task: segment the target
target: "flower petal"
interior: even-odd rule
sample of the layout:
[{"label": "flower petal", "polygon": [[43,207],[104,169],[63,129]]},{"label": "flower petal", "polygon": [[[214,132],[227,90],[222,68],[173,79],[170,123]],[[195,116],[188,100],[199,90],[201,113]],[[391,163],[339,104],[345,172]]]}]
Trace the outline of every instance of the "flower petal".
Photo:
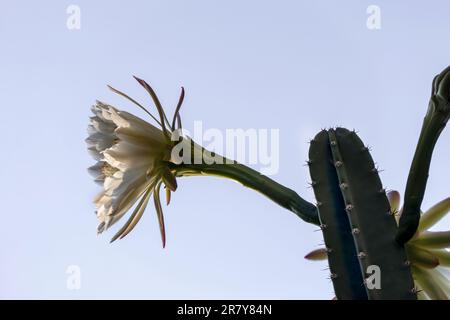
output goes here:
[{"label": "flower petal", "polygon": [[412,267],[412,270],[414,278],[419,284],[420,286],[431,299],[436,300],[447,300],[448,298],[446,294],[439,284],[439,281],[434,277],[432,272],[435,270],[431,271],[426,269],[418,267]]},{"label": "flower petal", "polygon": [[163,132],[158,128],[147,122],[127,112],[123,111],[118,111],[112,114],[112,118],[117,127],[121,130],[123,134],[127,133],[136,137],[139,137],[147,139],[149,138],[158,139],[165,139]]},{"label": "flower petal", "polygon": [[422,248],[413,245],[407,244],[406,246],[406,250],[409,261],[415,265],[425,268],[430,268],[432,269],[436,267],[440,264],[438,257],[431,252]]},{"label": "flower petal", "polygon": [[100,161],[99,160],[96,164],[88,168],[88,169],[89,174],[95,178],[96,178],[103,175],[102,170],[102,168],[105,163],[106,162]]},{"label": "flower petal", "polygon": [[117,168],[122,171],[135,167],[139,167],[144,166],[151,167],[155,161],[155,159],[160,159],[161,157],[160,150],[157,150],[149,148],[145,148],[141,147],[128,143],[124,141],[121,141],[112,147],[104,151],[103,155],[106,161],[113,167]]},{"label": "flower petal", "polygon": [[159,195],[161,183],[158,183],[155,190],[154,195],[154,200],[155,208],[157,212],[157,215],[160,229],[162,242],[163,248],[165,247],[166,241],[165,227],[164,222],[164,218],[160,200],[160,195]]},{"label": "flower petal", "polygon": [[130,232],[132,231],[141,218],[147,206],[153,189],[151,185],[145,192],[140,201],[133,212],[128,220],[110,241],[111,243],[113,242],[118,238],[122,239],[123,238]]},{"label": "flower petal", "polygon": [[104,134],[100,132],[96,132],[92,134],[84,141],[88,144],[88,147],[95,147],[97,151],[101,152],[102,151],[107,149],[113,146],[115,141],[115,137],[114,135]]},{"label": "flower petal", "polygon": [[450,252],[444,249],[440,249],[442,250],[430,250],[431,253],[436,256],[439,260],[439,264],[442,266],[450,267]]},{"label": "flower petal", "polygon": [[432,270],[434,278],[439,282],[441,288],[442,288],[446,295],[449,300],[450,296],[450,285],[448,268],[439,267],[433,270]]},{"label": "flower petal", "polygon": [[394,190],[390,190],[386,194],[390,204],[391,210],[391,212],[396,213],[399,211],[400,199],[400,194],[398,191]]},{"label": "flower petal", "polygon": [[166,122],[170,127],[170,123],[168,121],[162,106],[155,92],[151,86],[143,80],[138,78],[135,76],[133,76],[138,82],[142,86],[143,86],[145,90],[149,93],[155,105],[160,116],[160,121],[162,128],[163,132],[166,133],[167,131],[166,126]]},{"label": "flower petal", "polygon": [[316,261],[325,260],[327,259],[327,249],[325,248],[319,248],[308,253],[304,258],[308,260]]},{"label": "flower petal", "polygon": [[417,299],[420,300],[430,300],[426,293],[420,285],[416,279],[415,284],[415,285],[417,292]]},{"label": "flower petal", "polygon": [[[104,227],[97,231],[100,233],[107,229],[119,220],[136,202],[140,198],[147,188],[152,182],[144,180],[137,180],[131,184],[127,185],[122,192],[117,195],[113,196],[109,196],[103,192],[104,193],[103,197],[98,200],[97,204],[97,215],[101,224],[101,222],[105,222]],[[101,204],[102,199],[106,204]]]},{"label": "flower petal", "polygon": [[177,187],[177,181],[174,174],[171,171],[171,170],[166,167],[163,172],[162,175],[162,179],[166,187],[170,189],[170,191],[176,191]]},{"label": "flower petal", "polygon": [[421,233],[417,238],[413,239],[410,243],[420,246],[428,248],[443,248],[450,247],[450,231],[439,232],[435,232],[428,231]]},{"label": "flower petal", "polygon": [[438,203],[432,207],[423,214],[420,219],[418,230],[421,231],[427,230],[433,226],[447,214],[450,210],[450,197],[449,197]]},{"label": "flower petal", "polygon": [[99,161],[103,159],[103,157],[100,152],[99,152],[95,146],[91,146],[89,147],[88,148],[88,153],[95,159],[93,160]]},{"label": "flower petal", "polygon": [[166,187],[165,189],[166,191],[166,205],[169,205],[171,200],[171,191],[170,189]]},{"label": "flower petal", "polygon": [[114,130],[115,130],[117,126],[111,121],[105,120],[98,116],[92,116],[94,117],[90,117],[90,124],[88,127],[88,132],[91,133],[96,132],[100,132],[104,134],[114,134]]}]

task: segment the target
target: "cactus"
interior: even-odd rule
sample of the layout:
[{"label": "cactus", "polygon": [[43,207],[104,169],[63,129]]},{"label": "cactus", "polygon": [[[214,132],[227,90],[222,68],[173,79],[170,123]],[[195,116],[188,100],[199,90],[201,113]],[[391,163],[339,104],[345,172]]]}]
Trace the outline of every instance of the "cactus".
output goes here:
[{"label": "cactus", "polygon": [[[450,253],[446,251],[450,246],[450,232],[433,232],[427,231],[450,210],[450,200],[446,199],[433,207],[425,213],[421,215],[421,204],[424,196],[433,149],[450,116],[450,67],[435,77],[430,102],[412,163],[406,187],[404,208],[398,212],[400,197],[398,192],[390,192],[388,198],[382,186],[378,173],[368,149],[364,145],[355,132],[342,128],[323,130],[317,134],[311,143],[308,162],[322,230],[335,293],[338,299],[400,299],[409,300],[418,298],[445,299],[450,298],[450,287],[449,282],[436,267],[441,266],[449,266]],[[377,288],[369,287],[365,281],[366,271],[371,266],[377,266],[381,272],[381,285]],[[365,286],[365,292],[361,291],[358,283]]]},{"label": "cactus", "polygon": [[[410,170],[405,191],[404,209],[400,209],[400,195],[397,191],[386,194],[370,153],[355,132],[342,128],[321,130],[311,142],[308,163],[312,180],[312,185],[317,202],[316,206],[300,197],[296,192],[244,165],[212,153],[185,136],[180,136],[180,142],[172,137],[181,129],[180,110],[185,94],[183,88],[171,124],[154,90],[143,80],[135,78],[150,95],[159,114],[159,119],[132,98],[110,86],[113,91],[129,100],[148,113],[160,129],[132,115],[100,102],[93,107],[94,116],[91,120],[88,148],[99,162],[91,168],[97,182],[101,182],[105,188],[96,199],[97,213],[100,223],[98,230],[102,232],[117,221],[137,202],[136,208],[125,225],[121,228],[113,240],[126,236],[136,226],[153,194],[164,247],[165,239],[164,221],[159,193],[163,183],[166,188],[167,205],[170,201],[171,193],[177,189],[177,177],[206,175],[222,177],[234,180],[249,188],[259,192],[281,206],[291,211],[304,221],[321,227],[326,247],[314,251],[304,257],[313,260],[328,258],[330,273],[337,299],[402,299],[413,300],[419,298],[450,299],[450,283],[438,267],[450,267],[450,231],[442,233],[428,230],[450,210],[450,197],[421,214],[421,205],[424,197],[433,150],[442,131],[450,117],[450,66],[434,78],[432,89],[432,94]],[[173,152],[179,146],[183,146],[182,159],[173,156]],[[378,269],[381,273],[376,285],[370,282]],[[139,158],[140,165],[136,167],[134,157]],[[135,172],[131,179],[128,172]],[[151,156],[142,157],[143,152]],[[128,148],[130,144],[138,147]]]},{"label": "cactus", "polygon": [[[318,209],[326,245],[329,250],[328,258],[331,269],[334,275],[333,282],[338,300],[353,298],[364,299],[366,292],[362,293],[360,289],[366,287],[367,295],[370,299],[415,299],[414,284],[404,247],[395,242],[397,230],[395,219],[391,211],[389,202],[369,152],[355,132],[340,128],[320,132],[314,139],[310,149],[310,171],[314,184],[313,189],[319,202]],[[376,266],[383,271],[379,288],[369,288],[363,279],[370,266]],[[341,275],[348,281],[342,282]]]}]

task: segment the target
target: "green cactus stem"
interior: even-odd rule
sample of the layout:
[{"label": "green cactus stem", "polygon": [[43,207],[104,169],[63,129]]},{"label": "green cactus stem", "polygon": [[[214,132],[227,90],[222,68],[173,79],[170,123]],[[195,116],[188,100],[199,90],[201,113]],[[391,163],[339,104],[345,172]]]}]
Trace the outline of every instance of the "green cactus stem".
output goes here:
[{"label": "green cactus stem", "polygon": [[405,193],[405,199],[403,212],[399,222],[399,229],[396,239],[400,244],[404,244],[414,236],[418,227],[421,213],[421,207],[426,187],[433,151],[436,143],[450,116],[450,66],[433,79],[432,92],[427,113],[424,119],[423,124],[414,156],[409,173]]},{"label": "green cactus stem", "polygon": [[[215,154],[214,156],[215,162],[211,161],[199,163],[187,164],[183,163],[179,164],[169,164],[170,168],[177,177],[190,176],[200,176],[205,175],[226,178],[236,181],[249,188],[259,192],[267,197],[282,207],[289,210],[306,222],[316,225],[320,225],[317,209],[315,205],[305,200],[294,191],[280,184],[266,176],[244,165]],[[199,148],[204,156],[208,157],[211,153],[198,145],[192,141],[192,149]]]},{"label": "green cactus stem", "polygon": [[333,162],[327,130],[321,130],[311,142],[309,153],[309,167],[312,180],[312,185],[317,201],[317,205],[330,269],[330,277],[332,281],[336,296],[338,300],[367,300],[368,296],[364,284],[363,274],[357,257],[355,244],[352,236],[350,223],[347,215],[343,197],[340,191],[338,177]]},{"label": "green cactus stem", "polygon": [[381,282],[379,287],[367,288],[369,299],[384,300],[412,300],[417,298],[409,263],[403,246],[399,245],[395,240],[397,232],[397,225],[384,189],[383,188],[378,173],[368,149],[364,145],[355,132],[340,128],[328,130],[333,159],[337,174],[340,188],[347,210],[353,236],[364,278],[371,266],[377,266],[381,272]]}]

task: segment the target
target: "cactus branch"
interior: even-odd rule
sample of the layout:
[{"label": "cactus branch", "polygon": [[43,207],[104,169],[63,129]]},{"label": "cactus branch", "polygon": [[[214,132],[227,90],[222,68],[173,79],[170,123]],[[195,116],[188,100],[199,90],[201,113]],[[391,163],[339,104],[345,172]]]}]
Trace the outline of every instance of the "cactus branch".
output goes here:
[{"label": "cactus branch", "polygon": [[[317,225],[320,224],[316,206],[300,197],[296,192],[278,183],[266,176],[246,166],[218,155],[214,155],[216,162],[209,164],[204,162],[200,163],[182,164],[169,164],[175,175],[180,177],[185,176],[199,176],[203,175],[216,176],[230,179],[236,181],[249,188],[257,191],[266,196],[273,201],[284,208],[289,210],[294,213],[306,222]],[[212,154],[193,142],[193,148],[201,148],[203,155]]]},{"label": "cactus branch", "polygon": [[421,211],[421,207],[427,183],[430,165],[434,148],[436,143],[450,116],[450,66],[433,79],[432,94],[427,113],[424,119],[423,124],[414,156],[409,173],[405,193],[405,200],[403,212],[399,222],[399,230],[396,238],[399,243],[403,244],[410,240],[414,235],[419,225]]},{"label": "cactus branch", "polygon": [[351,208],[346,208],[343,197],[341,193],[337,174],[333,162],[332,154],[329,139],[327,130],[323,130],[317,134],[310,144],[309,157],[309,165],[311,176],[314,182],[313,187],[316,198],[320,205],[318,208],[324,240],[327,247],[330,272],[335,276],[331,278],[337,299],[342,300],[367,300],[368,297],[364,283],[362,270],[357,257],[355,243],[353,239],[351,227],[347,213]]},{"label": "cactus branch", "polygon": [[348,215],[357,252],[363,272],[364,277],[371,266],[377,266],[381,271],[381,282],[380,287],[367,288],[369,299],[417,299],[413,290],[414,284],[404,248],[395,241],[395,237],[397,230],[395,219],[390,209],[390,205],[371,156],[369,152],[355,132],[342,128],[329,130],[331,149],[341,191],[346,206],[352,208]]}]

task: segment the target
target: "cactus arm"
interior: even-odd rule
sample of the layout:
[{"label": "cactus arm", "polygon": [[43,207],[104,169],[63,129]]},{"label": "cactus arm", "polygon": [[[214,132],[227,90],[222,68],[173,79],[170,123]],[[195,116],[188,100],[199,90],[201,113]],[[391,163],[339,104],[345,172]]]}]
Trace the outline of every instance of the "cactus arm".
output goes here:
[{"label": "cactus arm", "polygon": [[207,164],[203,163],[199,164],[190,164],[172,165],[172,168],[175,172],[176,176],[197,176],[206,175],[222,177],[237,181],[243,185],[259,192],[284,208],[289,210],[295,214],[306,222],[317,225],[320,225],[316,206],[300,197],[296,192],[278,183],[266,176],[244,165],[231,161],[224,160],[222,164],[218,163]]},{"label": "cactus arm", "polygon": [[369,299],[394,299],[411,300],[416,298],[414,283],[404,248],[395,241],[395,237],[397,230],[395,219],[390,210],[390,205],[369,151],[355,133],[342,128],[329,131],[330,143],[334,162],[342,193],[348,211],[354,240],[356,244],[359,259],[363,270],[367,271],[370,266],[377,266],[381,272],[381,288],[368,288]]},{"label": "cactus arm", "polygon": [[347,215],[343,198],[339,188],[339,181],[333,164],[327,131],[323,130],[312,140],[309,152],[309,167],[312,180],[313,189],[318,203],[317,205],[324,239],[328,254],[327,254],[330,270],[330,277],[333,283],[336,296],[338,300],[367,300],[368,298],[362,275],[362,271],[357,257],[355,244],[351,232],[350,224]]},{"label": "cactus arm", "polygon": [[432,94],[427,113],[424,119],[421,131],[409,173],[405,193],[405,199],[403,212],[399,222],[399,230],[396,238],[399,243],[403,244],[410,240],[414,235],[419,225],[421,208],[428,178],[429,170],[433,152],[436,143],[450,116],[450,106],[449,102],[450,94],[450,66],[433,79]]}]

